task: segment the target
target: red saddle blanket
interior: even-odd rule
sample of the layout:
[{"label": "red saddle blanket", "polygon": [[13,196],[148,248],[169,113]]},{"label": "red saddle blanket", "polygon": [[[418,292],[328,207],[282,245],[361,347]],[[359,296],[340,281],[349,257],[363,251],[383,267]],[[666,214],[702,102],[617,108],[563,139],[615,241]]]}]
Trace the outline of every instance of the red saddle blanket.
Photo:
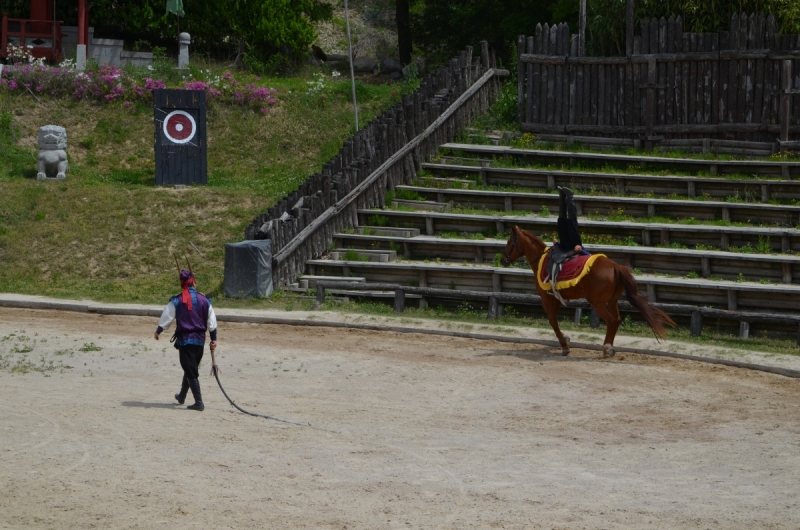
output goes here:
[{"label": "red saddle blanket", "polygon": [[[564,289],[576,285],[590,270],[591,266],[596,259],[601,256],[605,257],[604,254],[596,254],[592,255],[580,255],[570,260],[563,263],[558,278],[556,289]],[[537,281],[542,288],[547,290],[551,288],[550,282],[545,283],[545,279],[547,275],[547,262],[549,262],[549,253],[545,253],[539,261],[537,273]]]}]

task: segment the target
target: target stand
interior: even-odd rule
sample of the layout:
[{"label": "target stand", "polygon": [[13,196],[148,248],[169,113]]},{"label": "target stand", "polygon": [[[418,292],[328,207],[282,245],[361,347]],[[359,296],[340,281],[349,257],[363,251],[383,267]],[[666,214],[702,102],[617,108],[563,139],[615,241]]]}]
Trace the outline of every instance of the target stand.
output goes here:
[{"label": "target stand", "polygon": [[161,89],[154,91],[155,156],[156,168],[156,185],[207,185],[206,103],[204,90],[183,90]]}]

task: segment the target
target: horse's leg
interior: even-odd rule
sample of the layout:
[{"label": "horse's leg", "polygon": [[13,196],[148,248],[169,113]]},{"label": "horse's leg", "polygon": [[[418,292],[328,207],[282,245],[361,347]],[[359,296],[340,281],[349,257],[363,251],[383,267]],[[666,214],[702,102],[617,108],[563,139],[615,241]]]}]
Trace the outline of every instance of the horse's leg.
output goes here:
[{"label": "horse's leg", "polygon": [[570,353],[569,345],[570,341],[569,337],[563,334],[560,329],[558,322],[558,311],[561,305],[557,299],[545,293],[541,295],[542,303],[548,317],[549,322],[558,339],[562,349],[562,355],[565,356]]},{"label": "horse's leg", "polygon": [[621,321],[618,305],[619,296],[614,296],[605,303],[598,301],[587,300],[605,323],[607,327],[607,332],[604,341],[603,351],[605,357],[612,357],[616,354],[613,346],[613,342]]}]

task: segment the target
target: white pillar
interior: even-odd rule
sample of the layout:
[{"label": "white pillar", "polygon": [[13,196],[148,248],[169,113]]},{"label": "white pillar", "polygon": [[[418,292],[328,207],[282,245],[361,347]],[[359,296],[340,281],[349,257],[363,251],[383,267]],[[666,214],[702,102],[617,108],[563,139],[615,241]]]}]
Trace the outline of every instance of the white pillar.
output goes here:
[{"label": "white pillar", "polygon": [[190,36],[187,32],[182,32],[179,36],[179,47],[178,68],[187,68],[189,65],[189,52]]},{"label": "white pillar", "polygon": [[76,50],[76,70],[80,72],[85,71],[87,63],[87,46],[84,44],[78,44]]}]

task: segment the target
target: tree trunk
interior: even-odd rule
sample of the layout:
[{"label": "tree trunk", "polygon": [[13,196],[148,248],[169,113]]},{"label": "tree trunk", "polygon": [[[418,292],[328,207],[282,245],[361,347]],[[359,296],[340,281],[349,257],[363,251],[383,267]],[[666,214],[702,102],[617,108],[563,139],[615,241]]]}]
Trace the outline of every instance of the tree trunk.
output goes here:
[{"label": "tree trunk", "polygon": [[412,45],[409,6],[409,0],[396,0],[396,15],[398,39],[399,56],[400,62],[404,65],[411,63]]}]

